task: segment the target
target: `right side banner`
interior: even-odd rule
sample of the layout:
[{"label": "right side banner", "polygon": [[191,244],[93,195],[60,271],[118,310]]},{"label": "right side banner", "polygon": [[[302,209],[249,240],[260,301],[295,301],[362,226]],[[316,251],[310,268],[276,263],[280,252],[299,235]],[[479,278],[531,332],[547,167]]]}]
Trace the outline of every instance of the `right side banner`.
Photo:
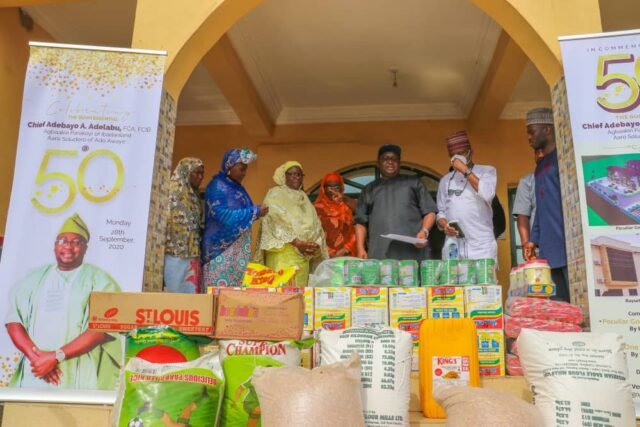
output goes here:
[{"label": "right side banner", "polygon": [[631,32],[597,34],[581,37],[568,37],[560,39],[567,88],[567,92],[579,186],[591,323],[591,329],[596,332],[615,332],[624,336],[634,399],[637,409],[640,403],[640,86],[640,30]]}]

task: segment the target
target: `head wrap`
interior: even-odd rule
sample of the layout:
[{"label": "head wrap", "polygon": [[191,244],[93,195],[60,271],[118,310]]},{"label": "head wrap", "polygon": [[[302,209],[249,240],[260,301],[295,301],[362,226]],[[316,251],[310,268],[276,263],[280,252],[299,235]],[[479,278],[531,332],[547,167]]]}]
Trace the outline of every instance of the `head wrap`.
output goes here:
[{"label": "head wrap", "polygon": [[189,184],[189,175],[195,170],[199,167],[204,166],[203,161],[197,158],[191,157],[187,157],[180,160],[177,165],[171,177],[171,181],[177,182],[181,184]]},{"label": "head wrap", "polygon": [[287,171],[293,167],[298,167],[303,170],[302,166],[299,162],[295,161],[287,161],[276,169],[273,176],[273,179],[276,184],[281,186],[285,185],[286,181],[285,175]]},{"label": "head wrap", "polygon": [[[330,206],[336,205],[339,203],[334,202],[332,198],[325,192],[325,186],[327,182],[331,181],[335,181],[339,183],[341,192],[344,193],[344,183],[343,179],[340,174],[336,172],[331,172],[333,173],[326,174],[321,181],[319,191],[319,195],[317,200],[321,200],[325,205]],[[341,203],[344,204],[344,202]]]},{"label": "head wrap", "polygon": [[222,162],[221,167],[221,171],[225,173],[229,172],[230,169],[238,163],[242,163],[247,165],[256,160],[257,156],[254,152],[249,149],[245,148],[241,149],[234,148],[227,151],[224,156]]},{"label": "head wrap", "polygon": [[78,235],[83,238],[88,242],[90,238],[90,233],[88,228],[85,223],[77,213],[75,213],[64,222],[58,232],[58,235],[65,233],[73,233]]},{"label": "head wrap", "polygon": [[471,147],[470,141],[466,132],[467,131],[461,130],[463,131],[458,131],[450,135],[447,139],[447,148],[450,153],[462,149],[470,149]]},{"label": "head wrap", "polygon": [[330,255],[334,256],[340,249],[344,248],[348,249],[351,256],[356,255],[356,248],[355,229],[353,225],[353,215],[351,210],[344,200],[337,202],[332,199],[325,191],[325,185],[329,182],[338,182],[342,193],[344,193],[344,181],[340,174],[335,171],[324,176],[321,182],[320,187],[319,195],[314,204],[316,211],[325,231],[327,247]]},{"label": "head wrap", "polygon": [[529,110],[526,115],[526,122],[527,126],[535,124],[554,125],[553,114],[552,109],[548,108],[534,108],[536,109]]},{"label": "head wrap", "polygon": [[401,155],[401,149],[402,148],[397,145],[393,144],[385,144],[381,146],[380,147],[378,151],[378,158],[385,153],[390,152],[395,153],[400,159]]}]

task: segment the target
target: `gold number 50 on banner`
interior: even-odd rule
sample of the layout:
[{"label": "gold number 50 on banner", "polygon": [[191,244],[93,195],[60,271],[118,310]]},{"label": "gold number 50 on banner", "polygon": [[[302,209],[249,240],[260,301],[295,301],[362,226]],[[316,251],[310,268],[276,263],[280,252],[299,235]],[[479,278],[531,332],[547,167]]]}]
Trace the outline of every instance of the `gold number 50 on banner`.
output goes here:
[{"label": "gold number 50 on banner", "polygon": [[[607,93],[603,96],[598,96],[597,101],[598,105],[606,111],[614,113],[621,113],[630,111],[636,108],[640,103],[640,87],[638,81],[640,81],[640,60],[635,63],[635,78],[627,74],[609,72],[609,67],[614,64],[634,63],[635,58],[633,54],[610,54],[599,57],[597,68],[596,85],[597,89],[604,90],[614,83],[620,84],[620,86],[615,87],[613,93]],[[629,89],[629,94],[627,98],[619,101],[609,101],[608,97],[616,98],[621,95],[625,86]]]},{"label": "gold number 50 on banner", "polygon": [[[105,149],[99,149],[92,152],[83,159],[78,167],[77,178],[77,184],[79,192],[86,199],[95,203],[103,203],[113,198],[121,188],[124,180],[124,167],[122,161],[118,155],[112,151]],[[57,206],[51,207],[43,205],[38,199],[37,196],[41,195],[39,191],[36,191],[36,197],[31,198],[32,204],[39,210],[44,213],[51,214],[61,212],[69,208],[76,196],[76,183],[71,176],[62,172],[47,172],[47,167],[52,156],[70,157],[74,157],[78,156],[78,150],[48,149],[45,152],[35,180],[35,185],[41,185],[46,182],[54,180],[61,181],[67,188],[68,194],[65,200]],[[116,180],[112,188],[102,195],[98,196],[90,193],[85,185],[86,173],[88,167],[91,161],[98,157],[104,157],[112,160],[116,168]],[[51,194],[58,192],[58,187],[53,184],[50,188]]]}]

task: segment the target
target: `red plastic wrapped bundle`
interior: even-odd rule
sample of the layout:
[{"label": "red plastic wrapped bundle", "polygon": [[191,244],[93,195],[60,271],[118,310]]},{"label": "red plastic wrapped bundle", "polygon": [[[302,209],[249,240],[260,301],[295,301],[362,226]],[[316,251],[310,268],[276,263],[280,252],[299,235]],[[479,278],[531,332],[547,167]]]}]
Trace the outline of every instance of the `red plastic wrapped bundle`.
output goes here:
[{"label": "red plastic wrapped bundle", "polygon": [[511,297],[506,301],[505,313],[513,317],[522,317],[540,319],[576,324],[580,324],[583,319],[581,309],[577,306],[565,302],[539,298]]},{"label": "red plastic wrapped bundle", "polygon": [[581,332],[581,327],[575,324],[542,319],[537,319],[522,317],[514,317],[505,315],[505,333],[507,337],[516,338],[518,337],[522,328],[527,328],[542,331],[567,332]]},{"label": "red plastic wrapped bundle", "polygon": [[506,368],[508,375],[513,376],[523,376],[523,370],[518,356],[508,353],[506,355]]}]

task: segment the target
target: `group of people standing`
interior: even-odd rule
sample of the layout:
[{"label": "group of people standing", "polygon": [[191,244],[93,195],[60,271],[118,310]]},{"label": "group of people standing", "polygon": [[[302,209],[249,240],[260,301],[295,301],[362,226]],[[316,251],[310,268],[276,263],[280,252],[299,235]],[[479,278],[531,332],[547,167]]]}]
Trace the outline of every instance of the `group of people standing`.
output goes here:
[{"label": "group of people standing", "polygon": [[[312,204],[303,189],[304,171],[300,162],[289,161],[278,167],[273,176],[274,186],[267,192],[262,205],[255,205],[242,184],[250,165],[257,156],[249,149],[232,149],[225,154],[220,169],[206,187],[203,207],[198,194],[204,170],[202,160],[187,157],[179,162],[171,178],[168,228],[165,262],[165,286],[171,292],[200,292],[210,286],[236,286],[241,282],[248,263],[252,259],[274,270],[297,267],[296,285],[306,286],[311,268],[321,260],[331,257],[353,256],[361,258],[414,260],[419,261],[429,258],[429,233],[434,225],[459,242],[461,259],[497,258],[497,245],[494,233],[492,204],[496,191],[497,172],[493,166],[474,164],[471,141],[464,130],[447,137],[447,148],[450,159],[450,172],[441,179],[435,202],[419,177],[400,174],[402,148],[391,143],[379,147],[377,162],[381,177],[368,184],[363,190],[357,202],[344,194],[344,179],[336,172],[328,174],[322,179],[317,200]],[[537,249],[550,261],[562,300],[568,298],[564,233],[552,113],[550,109],[534,109],[527,114],[527,129],[530,145],[540,157],[535,174],[535,185],[529,185],[529,198],[537,201],[538,209],[531,232],[523,242],[526,259],[535,258]],[[415,244],[384,238],[388,233],[417,238]],[[251,230],[255,222],[262,217],[257,240],[252,248]]]}]

